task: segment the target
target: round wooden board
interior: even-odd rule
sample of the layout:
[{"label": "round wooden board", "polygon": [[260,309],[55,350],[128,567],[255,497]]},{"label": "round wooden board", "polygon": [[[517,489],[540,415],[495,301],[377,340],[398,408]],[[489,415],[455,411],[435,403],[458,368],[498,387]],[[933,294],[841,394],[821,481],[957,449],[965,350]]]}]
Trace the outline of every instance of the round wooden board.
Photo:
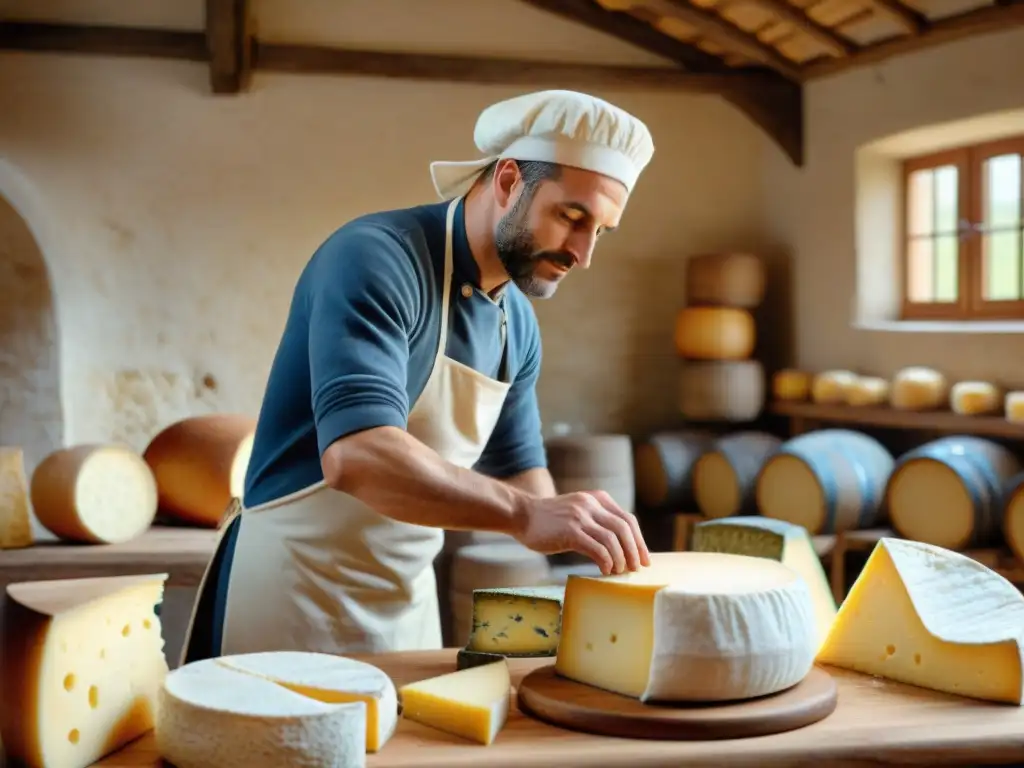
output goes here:
[{"label": "round wooden board", "polygon": [[523,712],[556,726],[599,735],[646,739],[681,740],[712,740],[755,737],[798,729],[826,718],[835,710],[837,703],[837,685],[828,673],[816,666],[801,683],[780,693],[752,700],[726,704],[645,704],[636,699],[609,692],[557,676],[553,663],[529,673],[518,686],[518,704]]}]

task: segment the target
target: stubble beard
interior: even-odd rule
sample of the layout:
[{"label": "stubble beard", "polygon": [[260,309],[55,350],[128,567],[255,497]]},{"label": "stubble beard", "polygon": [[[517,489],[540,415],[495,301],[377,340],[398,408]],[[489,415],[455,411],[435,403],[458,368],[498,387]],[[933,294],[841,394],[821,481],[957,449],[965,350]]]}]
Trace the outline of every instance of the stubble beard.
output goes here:
[{"label": "stubble beard", "polygon": [[544,279],[537,276],[536,271],[540,262],[547,260],[566,267],[571,267],[572,259],[561,253],[540,251],[536,248],[535,240],[526,223],[526,216],[529,206],[528,196],[525,189],[514,206],[498,223],[495,234],[495,245],[498,257],[513,283],[526,295],[533,298],[550,298],[557,291],[558,281]]}]

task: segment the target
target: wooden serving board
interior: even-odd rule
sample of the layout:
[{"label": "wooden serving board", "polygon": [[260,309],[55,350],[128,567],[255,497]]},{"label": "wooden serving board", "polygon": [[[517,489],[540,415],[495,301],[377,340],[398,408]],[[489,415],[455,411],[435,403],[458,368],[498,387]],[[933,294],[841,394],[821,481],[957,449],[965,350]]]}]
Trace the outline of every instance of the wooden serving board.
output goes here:
[{"label": "wooden serving board", "polygon": [[552,663],[526,675],[518,687],[518,705],[521,710],[553,725],[599,735],[643,739],[696,740],[738,739],[779,733],[803,727],[819,721],[833,713],[837,703],[837,685],[829,674],[816,666],[801,683],[781,693],[752,700],[721,705],[671,705],[645,704],[636,699],[595,688],[558,676]]}]

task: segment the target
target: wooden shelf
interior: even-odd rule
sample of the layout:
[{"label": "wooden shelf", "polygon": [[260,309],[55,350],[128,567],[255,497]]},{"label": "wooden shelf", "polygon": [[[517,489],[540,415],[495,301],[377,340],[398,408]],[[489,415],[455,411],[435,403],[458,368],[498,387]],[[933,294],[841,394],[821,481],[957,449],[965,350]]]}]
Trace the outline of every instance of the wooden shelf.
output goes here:
[{"label": "wooden shelf", "polygon": [[774,415],[786,417],[795,421],[793,435],[806,430],[798,428],[799,422],[831,422],[839,424],[870,426],[885,428],[931,431],[953,434],[963,433],[972,435],[1024,441],[1024,424],[1012,423],[999,416],[962,416],[949,411],[911,412],[887,408],[816,404],[808,402],[790,402],[781,401],[770,403],[769,412]]}]

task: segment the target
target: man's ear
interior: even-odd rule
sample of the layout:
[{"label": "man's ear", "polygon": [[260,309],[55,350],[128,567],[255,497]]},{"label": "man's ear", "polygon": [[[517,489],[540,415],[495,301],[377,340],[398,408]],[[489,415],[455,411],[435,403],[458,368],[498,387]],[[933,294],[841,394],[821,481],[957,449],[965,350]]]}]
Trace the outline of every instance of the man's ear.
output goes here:
[{"label": "man's ear", "polygon": [[499,207],[504,208],[509,207],[518,191],[521,181],[521,174],[516,160],[506,158],[498,161],[494,171],[492,182],[495,201]]}]

